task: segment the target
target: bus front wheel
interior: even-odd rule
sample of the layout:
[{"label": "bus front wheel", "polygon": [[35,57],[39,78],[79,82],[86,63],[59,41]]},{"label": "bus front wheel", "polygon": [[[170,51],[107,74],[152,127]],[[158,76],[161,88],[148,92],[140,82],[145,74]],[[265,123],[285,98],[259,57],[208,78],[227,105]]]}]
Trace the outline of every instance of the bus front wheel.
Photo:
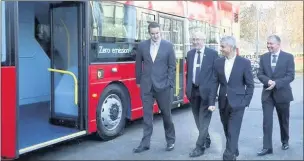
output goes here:
[{"label": "bus front wheel", "polygon": [[122,134],[124,130],[126,122],[126,115],[127,109],[130,104],[129,102],[130,100],[128,96],[121,86],[117,84],[110,84],[103,92],[103,93],[100,98],[99,104],[97,110],[97,129],[99,137],[103,140],[110,140]]}]

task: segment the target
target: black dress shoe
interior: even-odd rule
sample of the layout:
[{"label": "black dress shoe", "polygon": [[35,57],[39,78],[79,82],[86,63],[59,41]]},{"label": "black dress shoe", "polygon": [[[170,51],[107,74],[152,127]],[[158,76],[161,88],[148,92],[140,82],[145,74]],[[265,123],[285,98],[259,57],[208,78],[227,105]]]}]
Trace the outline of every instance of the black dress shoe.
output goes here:
[{"label": "black dress shoe", "polygon": [[142,146],[138,146],[138,147],[133,149],[133,153],[141,153],[141,152],[151,149],[148,147]]},{"label": "black dress shoe", "polygon": [[286,150],[290,148],[289,147],[288,143],[283,143],[282,146],[282,150]]},{"label": "black dress shoe", "polygon": [[200,156],[204,154],[204,148],[196,147],[189,155],[189,157],[196,157]]},{"label": "black dress shoe", "polygon": [[170,151],[174,149],[174,144],[167,144],[166,151]]},{"label": "black dress shoe", "polygon": [[223,161],[236,161],[236,156],[234,155],[223,155]]},{"label": "black dress shoe", "polygon": [[239,155],[239,151],[238,148],[235,154],[236,157],[240,156]]},{"label": "black dress shoe", "polygon": [[273,150],[271,149],[267,149],[263,148],[260,152],[257,153],[258,156],[263,156],[267,154],[272,154],[273,152]]},{"label": "black dress shoe", "polygon": [[234,154],[231,160],[233,161],[236,161],[236,156]]},{"label": "black dress shoe", "polygon": [[205,144],[205,148],[210,148],[211,143],[210,142],[206,142]]}]

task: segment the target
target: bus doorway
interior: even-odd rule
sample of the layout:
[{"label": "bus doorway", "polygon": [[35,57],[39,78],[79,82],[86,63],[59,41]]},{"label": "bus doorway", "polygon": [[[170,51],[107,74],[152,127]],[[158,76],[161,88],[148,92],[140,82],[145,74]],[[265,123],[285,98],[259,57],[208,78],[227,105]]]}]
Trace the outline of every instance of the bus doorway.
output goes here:
[{"label": "bus doorway", "polygon": [[80,87],[85,88],[84,81],[85,61],[81,58],[84,53],[82,53],[83,39],[82,31],[84,23],[84,4],[80,2],[46,2],[18,2],[19,27],[18,28],[18,60],[17,64],[18,72],[18,94],[19,98],[18,115],[18,146],[19,154],[21,154],[86,134],[84,113],[85,107],[83,102],[87,96],[84,94],[79,95]]}]

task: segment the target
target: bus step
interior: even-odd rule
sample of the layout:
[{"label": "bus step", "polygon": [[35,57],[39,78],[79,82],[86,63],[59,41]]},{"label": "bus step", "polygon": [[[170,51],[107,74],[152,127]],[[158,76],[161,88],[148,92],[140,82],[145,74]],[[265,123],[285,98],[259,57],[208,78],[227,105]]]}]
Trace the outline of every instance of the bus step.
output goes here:
[{"label": "bus step", "polygon": [[70,118],[51,118],[50,117],[49,122],[54,125],[67,127],[72,128],[78,128],[78,125],[76,119]]}]

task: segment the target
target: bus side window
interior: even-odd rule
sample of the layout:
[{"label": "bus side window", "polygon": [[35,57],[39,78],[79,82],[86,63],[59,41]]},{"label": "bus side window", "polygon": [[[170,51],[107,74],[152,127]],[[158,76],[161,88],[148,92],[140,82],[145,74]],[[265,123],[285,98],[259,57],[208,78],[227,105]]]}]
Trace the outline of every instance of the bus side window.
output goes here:
[{"label": "bus side window", "polygon": [[15,66],[15,44],[16,38],[15,34],[16,30],[17,23],[16,25],[15,8],[15,2],[7,1],[3,2],[0,2],[1,4],[1,20],[2,24],[1,33],[2,31],[1,38],[2,42],[1,43],[2,47],[1,54],[1,66]]},{"label": "bus side window", "polygon": [[171,38],[171,33],[172,35],[171,28],[172,28],[171,24],[171,20],[169,18],[159,17],[159,22],[161,29],[163,39],[167,40],[171,42],[172,41]]},{"label": "bus side window", "polygon": [[[199,31],[205,34],[205,42],[208,37],[209,33],[208,26],[207,26],[208,24],[206,22],[197,20],[189,19],[189,30],[190,36],[189,34],[190,42],[190,48],[193,48],[191,40],[192,40],[192,36],[194,35],[191,35],[197,31]],[[206,41],[205,43],[207,43]]]},{"label": "bus side window", "polygon": [[4,2],[1,2],[0,7],[1,7],[0,11],[1,9],[1,20],[2,24],[1,31],[1,42],[2,42],[1,47],[2,51],[1,49],[1,66],[5,65],[6,59],[6,43],[5,32],[6,34],[5,29],[6,25],[5,16],[5,6]]},{"label": "bus side window", "polygon": [[91,62],[114,62],[133,61],[135,60],[132,52],[134,45],[136,37],[136,30],[137,26],[136,19],[136,8],[133,6],[114,2],[108,1],[90,1],[91,11],[90,19],[91,23],[90,37],[91,45],[90,54],[90,58]]},{"label": "bus side window", "polygon": [[150,36],[147,29],[148,29],[148,26],[150,22],[154,22],[155,20],[155,15],[147,13],[142,12],[140,18],[138,15],[137,20],[138,25],[137,23],[138,28],[137,29],[138,35],[138,39],[141,40],[145,40],[150,38]]}]

